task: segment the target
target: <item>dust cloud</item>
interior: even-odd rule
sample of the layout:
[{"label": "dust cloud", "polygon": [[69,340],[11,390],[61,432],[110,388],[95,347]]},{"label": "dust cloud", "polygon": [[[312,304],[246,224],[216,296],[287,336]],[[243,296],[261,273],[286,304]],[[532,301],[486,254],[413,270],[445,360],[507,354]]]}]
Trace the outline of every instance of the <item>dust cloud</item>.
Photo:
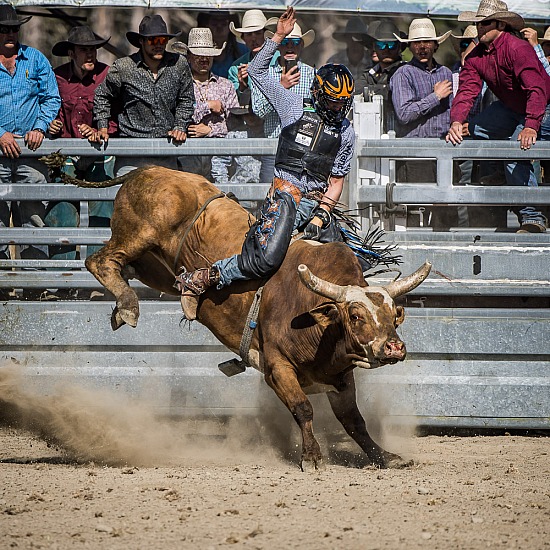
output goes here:
[{"label": "dust cloud", "polygon": [[[25,430],[63,450],[68,460],[82,463],[93,462],[111,466],[172,466],[258,462],[279,462],[281,458],[279,436],[276,430],[270,430],[266,437],[258,420],[233,418],[230,422],[208,422],[208,427],[197,420],[170,421],[157,418],[151,407],[115,393],[102,390],[91,390],[65,384],[57,387],[52,395],[46,396],[31,392],[26,388],[24,376],[16,368],[0,368],[0,426]],[[292,419],[286,417],[281,423],[290,424]],[[272,415],[271,422],[277,422]]]}]

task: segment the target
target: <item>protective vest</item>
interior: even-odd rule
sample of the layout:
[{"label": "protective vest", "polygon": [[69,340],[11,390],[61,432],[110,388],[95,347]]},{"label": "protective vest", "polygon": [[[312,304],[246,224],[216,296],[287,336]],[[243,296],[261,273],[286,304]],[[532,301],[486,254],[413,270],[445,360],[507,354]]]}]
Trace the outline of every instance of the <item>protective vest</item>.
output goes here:
[{"label": "protective vest", "polygon": [[321,181],[326,182],[330,175],[338,151],[341,143],[341,129],[332,127],[328,128],[316,112],[306,110],[298,121],[284,128],[280,134],[275,162],[276,167],[285,169],[301,176],[303,172]]}]

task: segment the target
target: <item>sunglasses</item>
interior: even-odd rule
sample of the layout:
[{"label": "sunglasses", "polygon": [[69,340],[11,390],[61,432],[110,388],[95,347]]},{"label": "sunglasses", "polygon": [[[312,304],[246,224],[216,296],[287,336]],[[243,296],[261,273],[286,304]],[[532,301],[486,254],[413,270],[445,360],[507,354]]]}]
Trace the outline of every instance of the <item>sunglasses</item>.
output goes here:
[{"label": "sunglasses", "polygon": [[397,42],[395,41],[375,41],[375,48],[380,50],[389,49],[393,49],[397,46]]},{"label": "sunglasses", "polygon": [[479,26],[486,27],[492,25],[497,20],[483,20],[485,21],[480,21],[476,22],[476,25]]},{"label": "sunglasses", "polygon": [[156,46],[157,45],[165,45],[169,42],[169,37],[165,36],[153,36],[151,37],[147,37],[146,39],[148,43],[148,44]]},{"label": "sunglasses", "polygon": [[20,30],[20,26],[19,25],[15,26],[16,25],[12,26],[0,26],[0,34],[5,34],[16,33]]},{"label": "sunglasses", "polygon": [[473,40],[461,40],[459,44],[460,49],[467,49],[470,45],[472,41]]},{"label": "sunglasses", "polygon": [[302,39],[300,38],[284,38],[280,44],[282,46],[286,46],[289,44],[293,45],[294,46],[299,46],[301,43]]}]

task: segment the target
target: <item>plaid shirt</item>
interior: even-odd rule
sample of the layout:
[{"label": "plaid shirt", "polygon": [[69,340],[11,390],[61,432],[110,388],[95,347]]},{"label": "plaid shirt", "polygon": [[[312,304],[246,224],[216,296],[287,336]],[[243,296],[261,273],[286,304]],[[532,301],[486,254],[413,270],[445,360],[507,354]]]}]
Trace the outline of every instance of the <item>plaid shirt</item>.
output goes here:
[{"label": "plaid shirt", "polygon": [[433,69],[429,70],[425,64],[413,58],[410,62],[398,69],[390,79],[390,87],[396,115],[400,124],[397,135],[401,137],[441,138],[446,134],[450,125],[450,114],[449,109],[452,99],[452,95],[441,100],[437,98],[433,90],[436,83],[445,80],[452,82],[452,74],[450,70],[434,61]]},{"label": "plaid shirt", "polygon": [[[270,100],[272,107],[280,120],[280,128],[284,128],[294,123],[302,117],[304,111],[303,104],[303,96],[296,93],[296,87],[289,89],[284,88],[280,83],[280,78],[275,77],[269,68],[269,62],[278,45],[270,39],[266,39],[264,46],[258,53],[248,67],[249,76],[257,89],[262,91]],[[345,118],[340,129],[341,137],[341,143],[332,167],[331,174],[338,177],[347,175],[350,171],[355,142],[355,134],[349,120]],[[322,181],[304,172],[300,174],[275,167],[274,175],[293,184],[303,192],[316,191],[326,191],[328,181]]]},{"label": "plaid shirt", "polygon": [[[228,134],[227,119],[229,115],[229,109],[239,106],[236,92],[231,82],[227,79],[211,73],[209,79],[203,83],[194,79],[193,83],[196,102],[193,120],[194,124],[203,123],[210,127],[211,131],[207,137],[224,137]],[[210,109],[207,102],[210,100],[218,100],[222,103],[223,109],[222,113],[213,113]]]},{"label": "plaid shirt", "polygon": [[[263,93],[258,88],[258,86],[252,84],[251,88],[252,106],[253,112],[258,116],[264,120],[264,132],[266,137],[271,138],[275,138],[279,136],[281,131],[281,121],[273,106]],[[314,68],[298,60],[298,69],[300,73],[300,80],[298,84],[292,88],[293,92],[303,98],[311,98],[310,90],[315,74]],[[278,62],[269,66],[269,73],[276,81],[280,81],[282,74],[282,67]]]},{"label": "plaid shirt", "polygon": [[548,60],[545,55],[541,45],[537,44],[534,48],[537,56],[543,67],[548,75],[550,75],[550,64]]}]

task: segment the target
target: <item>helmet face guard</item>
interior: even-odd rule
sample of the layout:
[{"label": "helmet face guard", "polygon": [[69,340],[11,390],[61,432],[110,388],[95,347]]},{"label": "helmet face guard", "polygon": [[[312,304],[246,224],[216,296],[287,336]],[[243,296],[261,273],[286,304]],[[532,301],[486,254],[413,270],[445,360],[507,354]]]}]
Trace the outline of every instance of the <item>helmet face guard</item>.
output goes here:
[{"label": "helmet face guard", "polygon": [[352,75],[345,65],[335,64],[326,64],[319,68],[315,76],[311,89],[314,107],[317,112],[324,122],[334,125],[340,124],[346,117],[352,105],[353,100],[354,80]]}]

